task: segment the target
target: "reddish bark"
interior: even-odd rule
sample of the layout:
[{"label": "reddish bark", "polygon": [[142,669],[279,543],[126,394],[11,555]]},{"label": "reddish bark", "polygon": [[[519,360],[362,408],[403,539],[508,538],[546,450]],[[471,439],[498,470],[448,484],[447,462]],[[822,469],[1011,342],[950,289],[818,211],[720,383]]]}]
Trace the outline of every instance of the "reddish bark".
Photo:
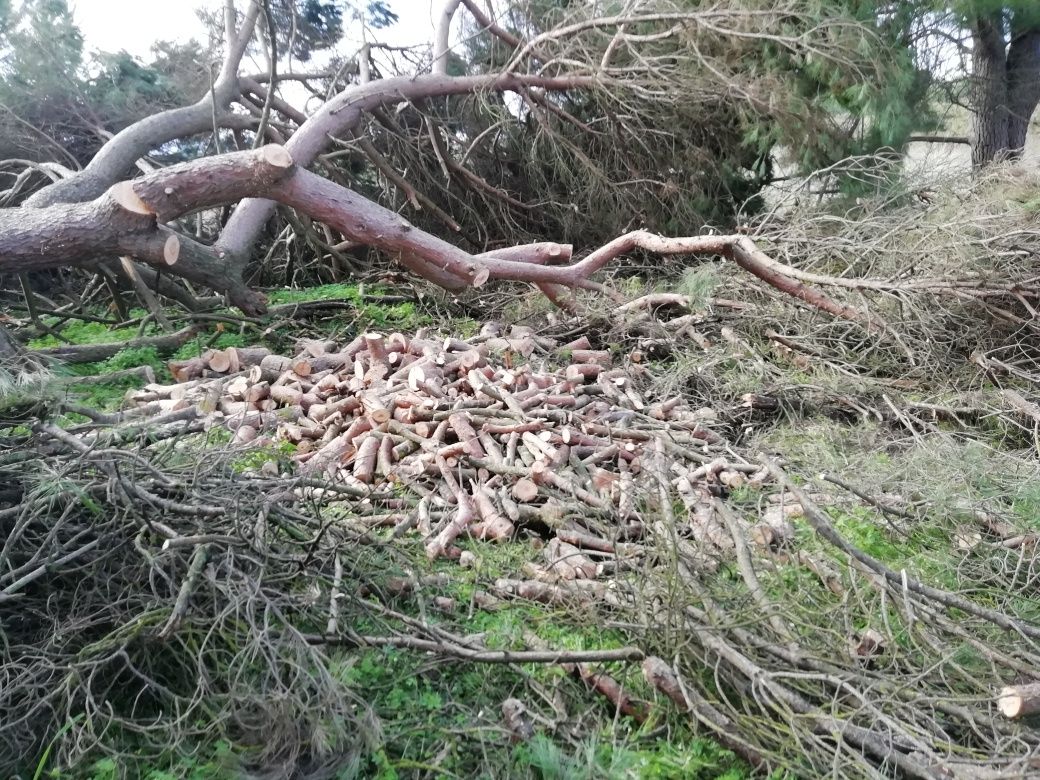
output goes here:
[{"label": "reddish bark", "polygon": [[252,194],[279,201],[329,225],[350,240],[406,257],[413,270],[438,284],[479,286],[489,278],[573,287],[595,286],[589,278],[617,256],[637,248],[661,254],[721,254],[771,285],[833,315],[870,325],[865,313],[837,303],[785,273],[786,267],[768,258],[745,235],[665,238],[640,230],[619,237],[577,263],[545,266],[546,260],[569,257],[569,247],[551,244],[534,244],[474,256],[433,235],[419,230],[399,215],[335,183],[296,166],[285,148],[271,144],[258,150],[215,156],[159,170],[132,182],[119,182],[94,201],[35,209],[0,209],[0,271],[26,271],[73,264],[87,264],[105,253],[132,255],[180,276],[226,292],[233,303],[250,313],[262,307],[262,299],[229,270],[230,258],[173,233],[160,225],[194,210],[234,202]]},{"label": "reddish bark", "polygon": [[[594,77],[582,76],[550,77],[501,74],[455,77],[437,74],[423,76],[390,78],[349,87],[321,106],[293,135],[285,147],[300,166],[309,166],[326,147],[329,137],[345,134],[354,129],[367,113],[384,105],[395,104],[403,100],[420,100],[431,97],[473,93],[485,89],[500,91],[513,90],[523,86],[532,86],[553,91],[594,87],[597,82]],[[239,204],[223,231],[217,245],[217,251],[223,251],[238,267],[244,264],[263,227],[273,214],[275,205],[271,200],[249,199]]]}]

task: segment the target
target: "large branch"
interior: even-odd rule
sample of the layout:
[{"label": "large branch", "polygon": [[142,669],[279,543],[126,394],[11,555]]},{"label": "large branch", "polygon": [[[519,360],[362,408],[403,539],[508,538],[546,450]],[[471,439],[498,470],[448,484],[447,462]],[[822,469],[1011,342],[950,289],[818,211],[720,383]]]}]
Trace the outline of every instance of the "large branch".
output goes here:
[{"label": "large branch", "polygon": [[257,150],[216,156],[162,169],[136,180],[117,184],[89,203],[59,204],[43,209],[24,208],[0,210],[0,272],[18,272],[88,262],[103,254],[131,255],[183,277],[227,293],[233,303],[248,312],[259,310],[258,296],[247,289],[237,273],[230,273],[221,251],[193,243],[161,226],[194,211],[234,202],[250,194],[283,203],[331,226],[351,241],[381,249],[403,259],[412,270],[450,289],[483,284],[488,278],[577,287],[593,287],[590,277],[619,255],[637,248],[661,254],[718,254],[732,259],[736,264],[780,290],[833,315],[870,325],[869,317],[858,310],[837,303],[794,278],[787,267],[764,255],[746,235],[666,238],[640,230],[621,236],[577,263],[550,266],[549,262],[570,259],[570,246],[547,243],[510,248],[475,256],[414,226],[398,214],[350,190],[293,164],[290,154],[284,147],[270,145]]},{"label": "large branch", "polygon": [[[165,141],[204,131],[228,118],[241,119],[228,111],[229,103],[242,92],[259,92],[256,81],[237,78],[237,68],[258,16],[259,4],[252,2],[235,37],[233,17],[227,19],[229,42],[227,57],[210,93],[193,106],[170,110],[142,120],[113,137],[82,172],[48,187],[27,200],[25,205],[39,208],[62,203],[80,202],[100,198],[108,187],[125,175],[137,159]],[[295,162],[308,167],[327,146],[330,137],[353,131],[367,112],[381,106],[408,100],[472,93],[487,89],[500,91],[534,86],[553,91],[596,86],[601,79],[587,75],[554,77],[492,74],[462,77],[436,75],[392,78],[350,87],[331,99],[301,125],[286,145]],[[213,248],[181,237],[179,274],[228,293],[231,300],[253,312],[263,309],[263,298],[250,291],[240,279],[253,247],[274,210],[273,199],[246,198],[239,203]],[[167,231],[145,237],[132,229],[123,243],[135,243],[133,255],[154,264],[157,251],[173,235]],[[465,272],[437,272],[428,260],[415,269],[434,277],[434,281],[456,289],[477,279],[459,259],[457,267]],[[71,243],[60,256],[75,254]],[[39,260],[22,258],[13,261],[36,264]],[[404,264],[413,266],[411,256],[402,255]],[[83,213],[89,215],[97,206],[91,206]]]},{"label": "large branch", "polygon": [[[593,76],[548,77],[513,75],[487,75],[456,77],[430,75],[426,76],[389,78],[351,87],[341,92],[316,111],[293,135],[286,146],[296,164],[305,167],[311,165],[329,142],[329,138],[353,130],[367,112],[386,104],[436,97],[474,93],[484,89],[503,91],[530,85],[555,91],[596,86],[600,80]],[[241,267],[275,208],[272,201],[251,199],[239,204],[223,231],[217,245],[231,261]]]},{"label": "large branch", "polygon": [[432,68],[432,74],[446,76],[448,72],[448,63],[450,52],[450,28],[455,13],[461,0],[447,0],[439,16],[435,32]]},{"label": "large branch", "polygon": [[291,159],[281,146],[268,146],[256,151],[211,157],[163,169],[134,181],[116,183],[95,200],[82,203],[57,204],[44,208],[0,209],[0,272],[20,272],[71,265],[90,266],[106,256],[129,255],[188,280],[227,294],[232,303],[253,314],[264,308],[263,296],[247,287],[239,274],[229,274],[226,261],[214,250],[160,224],[204,208],[235,202],[266,189],[273,180],[291,173]]},{"label": "large branch", "polygon": [[[98,197],[111,185],[125,176],[137,160],[161,144],[174,139],[206,131],[227,115],[231,101],[239,94],[238,68],[252,34],[259,10],[259,3],[251,1],[236,35],[228,37],[228,49],[220,71],[206,95],[193,105],[169,110],[145,118],[127,127],[108,141],[82,171],[40,190],[26,201],[26,205],[37,207],[88,200]],[[229,17],[227,24],[229,33],[234,31],[234,19]],[[233,16],[233,6],[229,5],[228,17]]]}]

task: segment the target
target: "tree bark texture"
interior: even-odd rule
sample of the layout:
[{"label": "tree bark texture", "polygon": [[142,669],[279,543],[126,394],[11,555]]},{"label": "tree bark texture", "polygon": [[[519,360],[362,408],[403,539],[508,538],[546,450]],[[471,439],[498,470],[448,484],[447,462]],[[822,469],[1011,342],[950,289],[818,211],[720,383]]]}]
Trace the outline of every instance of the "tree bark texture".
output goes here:
[{"label": "tree bark texture", "polygon": [[552,285],[596,288],[589,278],[622,253],[637,249],[663,254],[719,254],[778,289],[828,313],[870,326],[870,319],[858,310],[835,303],[819,291],[795,279],[792,270],[763,254],[746,235],[667,238],[640,230],[625,234],[577,262],[562,265],[571,259],[571,247],[547,242],[509,248],[474,256],[434,235],[418,229],[400,215],[348,189],[295,165],[287,149],[274,144],[254,150],[209,157],[161,169],[135,180],[117,183],[92,202],[0,210],[0,272],[24,272],[68,265],[89,265],[105,254],[130,255],[186,279],[226,292],[235,304],[250,313],[260,306],[239,276],[229,275],[225,258],[161,225],[196,210],[236,202],[249,195],[283,203],[339,231],[346,239],[406,258],[410,269],[445,287],[480,286],[489,278]]},{"label": "tree bark texture", "polygon": [[1007,94],[1007,69],[1002,14],[998,13],[977,17],[972,33],[973,42],[972,57],[973,76],[972,83],[973,99],[972,166],[979,167],[999,159],[1008,147]]},{"label": "tree bark texture", "polygon": [[1040,101],[1040,29],[1030,28],[1013,34],[1007,57],[1008,83],[1008,148],[1011,156],[1017,159],[1021,156],[1025,146],[1029,122]]},{"label": "tree bark texture", "polygon": [[972,36],[972,164],[976,168],[1004,160],[1020,158],[1024,150],[1029,123],[1040,99],[1040,28],[1011,21],[1011,44],[1006,40],[1004,15],[1001,11],[976,17],[973,23]]}]

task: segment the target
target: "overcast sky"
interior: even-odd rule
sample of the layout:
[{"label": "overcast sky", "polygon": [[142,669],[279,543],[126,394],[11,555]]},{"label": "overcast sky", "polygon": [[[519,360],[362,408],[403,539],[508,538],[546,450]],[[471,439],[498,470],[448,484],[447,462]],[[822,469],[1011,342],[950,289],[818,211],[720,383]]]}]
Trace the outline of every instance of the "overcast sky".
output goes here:
[{"label": "overcast sky", "polygon": [[[115,52],[124,50],[140,58],[147,58],[152,43],[162,39],[183,41],[191,38],[204,39],[206,35],[194,11],[199,8],[221,8],[223,0],[70,0],[76,22],[84,35],[88,49]],[[442,6],[442,0],[389,0],[389,4],[400,17],[400,22],[391,29],[376,31],[376,37],[383,42],[404,45],[430,42],[432,37],[434,8]],[[245,0],[239,0],[238,7],[245,8]]]}]

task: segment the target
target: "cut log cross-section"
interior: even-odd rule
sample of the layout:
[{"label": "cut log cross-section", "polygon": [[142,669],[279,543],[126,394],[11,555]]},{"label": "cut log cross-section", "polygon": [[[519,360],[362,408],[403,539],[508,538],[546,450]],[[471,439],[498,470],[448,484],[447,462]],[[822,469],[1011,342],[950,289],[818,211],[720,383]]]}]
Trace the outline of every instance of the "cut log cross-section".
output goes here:
[{"label": "cut log cross-section", "polygon": [[1040,714],[1040,682],[1015,686],[1009,686],[1002,689],[998,701],[998,707],[1003,715],[1011,719],[1015,719],[1031,715]]}]

